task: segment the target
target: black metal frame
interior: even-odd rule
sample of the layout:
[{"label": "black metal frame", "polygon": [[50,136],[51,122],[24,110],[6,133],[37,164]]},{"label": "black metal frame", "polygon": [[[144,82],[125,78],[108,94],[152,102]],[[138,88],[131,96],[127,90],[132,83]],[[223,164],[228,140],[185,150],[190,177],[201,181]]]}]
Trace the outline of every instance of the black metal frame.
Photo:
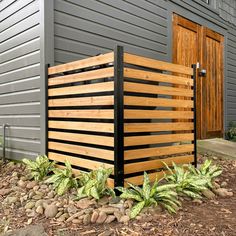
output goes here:
[{"label": "black metal frame", "polygon": [[48,155],[48,69],[50,66],[50,64],[46,64],[45,67],[45,81],[46,79],[45,84],[45,102],[46,100],[45,107],[45,131],[46,129],[45,134],[45,155],[49,156]]},{"label": "black metal frame", "polygon": [[114,186],[124,186],[124,103],[123,98],[124,100],[123,82],[124,78],[123,77],[123,47],[121,46],[116,46],[114,50]]},{"label": "black metal frame", "polygon": [[193,75],[191,76],[193,80],[193,85],[194,83],[193,87],[194,95],[193,93],[194,98],[193,96],[194,106],[193,110],[194,112],[194,142],[193,140],[194,148],[194,161],[193,163],[196,168],[197,166],[197,95],[196,97],[197,93],[197,71],[196,73],[197,68],[196,64],[194,64],[192,65],[193,71]]}]

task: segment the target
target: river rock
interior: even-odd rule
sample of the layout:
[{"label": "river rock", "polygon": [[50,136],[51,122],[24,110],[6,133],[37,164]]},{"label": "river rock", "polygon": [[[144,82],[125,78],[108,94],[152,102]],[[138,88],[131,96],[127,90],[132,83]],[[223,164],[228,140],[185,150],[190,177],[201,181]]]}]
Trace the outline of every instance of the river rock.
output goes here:
[{"label": "river rock", "polygon": [[86,225],[90,224],[91,220],[91,215],[90,214],[86,214],[83,219],[83,224]]},{"label": "river rock", "polygon": [[7,195],[12,192],[12,189],[0,189],[0,195],[2,196]]},{"label": "river rock", "polygon": [[22,188],[26,187],[26,185],[27,183],[21,179],[17,182],[17,185]]},{"label": "river rock", "polygon": [[115,216],[118,222],[119,222],[121,218],[124,214],[122,212],[118,211],[116,211],[115,213],[114,211],[114,216]]},{"label": "river rock", "polygon": [[54,218],[58,212],[58,207],[56,205],[52,204],[46,206],[44,214],[45,214],[46,218]]},{"label": "river rock", "polygon": [[37,182],[35,181],[32,181],[28,182],[28,184],[26,186],[27,189],[31,189],[35,187],[37,184]]},{"label": "river rock", "polygon": [[42,206],[40,205],[36,208],[36,212],[39,214],[43,214],[44,212],[44,210]]},{"label": "river rock", "polygon": [[73,204],[72,204],[70,204],[67,208],[67,210],[70,216],[71,215],[75,214],[78,210]]},{"label": "river rock", "polygon": [[25,209],[33,209],[31,208],[35,207],[35,202],[31,201],[27,203],[26,202]]},{"label": "river rock", "polygon": [[113,215],[108,215],[106,221],[105,219],[105,223],[109,224],[114,221],[115,221],[116,217]]},{"label": "river rock", "polygon": [[95,223],[99,215],[99,212],[95,210],[96,211],[93,211],[91,218],[91,223]]},{"label": "river rock", "polygon": [[220,189],[216,189],[215,192],[215,193],[221,197],[229,197],[233,196],[233,193],[224,188],[218,188]]},{"label": "river rock", "polygon": [[12,204],[16,203],[18,201],[18,197],[14,196],[10,197],[7,197],[6,202],[11,205]]},{"label": "river rock", "polygon": [[104,208],[100,208],[99,210],[104,212],[109,215],[114,214],[114,212],[120,210],[118,208],[112,207],[102,207]]},{"label": "river rock", "polygon": [[105,212],[101,211],[98,216],[98,217],[96,221],[96,223],[100,224],[104,223],[107,217],[107,214]]},{"label": "river rock", "polygon": [[125,223],[125,224],[129,222],[130,218],[129,216],[125,215],[121,217],[119,222],[121,223]]},{"label": "river rock", "polygon": [[79,200],[77,203],[77,207],[81,208],[82,209],[90,208],[88,207],[95,204],[94,201],[87,198],[86,198]]}]

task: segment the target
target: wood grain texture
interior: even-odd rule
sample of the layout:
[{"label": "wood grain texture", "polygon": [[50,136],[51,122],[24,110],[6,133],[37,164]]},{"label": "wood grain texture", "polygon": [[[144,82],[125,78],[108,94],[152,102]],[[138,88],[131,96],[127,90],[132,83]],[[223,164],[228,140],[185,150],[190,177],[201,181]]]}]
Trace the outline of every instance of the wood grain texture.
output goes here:
[{"label": "wood grain texture", "polygon": [[125,109],[124,112],[124,118],[127,119],[193,119],[194,115],[192,111],[172,111],[154,110],[133,110]]},{"label": "wood grain texture", "polygon": [[124,172],[125,174],[129,174],[133,173],[146,171],[151,170],[160,169],[158,168],[163,168],[166,166],[162,163],[166,163],[168,166],[172,166],[173,161],[176,164],[188,164],[193,162],[194,160],[194,156],[192,155],[187,155],[185,156],[179,156],[168,158],[152,160],[139,162],[135,163],[125,164],[124,167]]},{"label": "wood grain texture", "polygon": [[169,131],[181,131],[185,130],[187,131],[191,131],[194,129],[194,125],[193,122],[173,122],[171,123],[125,123],[124,126],[124,132],[126,133],[145,132],[150,132]]},{"label": "wood grain texture", "polygon": [[155,94],[170,95],[174,96],[191,97],[189,98],[193,97],[193,91],[192,89],[176,88],[168,86],[160,86],[143,84],[130,82],[124,82],[124,91],[127,92],[144,93],[151,94]]},{"label": "wood grain texture", "polygon": [[48,138],[53,139],[59,140],[64,141],[62,140],[69,141],[92,144],[101,145],[112,147],[114,147],[114,138],[112,137],[103,136],[93,135],[82,134],[74,133],[63,132],[53,131],[49,131],[48,134]]},{"label": "wood grain texture", "polygon": [[191,75],[193,74],[193,72],[192,68],[191,68],[181,65],[165,62],[140,56],[135,55],[127,53],[124,53],[124,63],[126,63],[140,66],[150,68],[167,71]]},{"label": "wood grain texture", "polygon": [[99,118],[104,119],[114,119],[114,110],[110,109],[95,109],[91,110],[49,110],[48,113],[48,117],[51,118],[86,118],[95,119]]},{"label": "wood grain texture", "polygon": [[97,79],[112,77],[114,76],[114,67],[109,67],[111,68],[106,68],[98,69],[90,71],[77,73],[68,75],[61,76],[50,78],[48,80],[48,86],[65,84],[68,83],[72,83],[85,81],[89,81]]},{"label": "wood grain texture", "polygon": [[65,107],[82,106],[93,106],[114,105],[114,97],[113,95],[111,96],[99,96],[87,97],[73,98],[55,99],[49,99],[48,102],[48,107],[60,107],[67,106]]},{"label": "wood grain texture", "polygon": [[124,68],[124,77],[130,78],[134,78],[140,80],[151,81],[168,83],[185,85],[186,86],[193,86],[193,79],[179,76],[170,75],[159,73],[151,72],[143,70],[139,70],[130,68]]},{"label": "wood grain texture", "polygon": [[127,160],[133,160],[141,158],[154,157],[166,155],[178,154],[180,153],[193,152],[194,150],[194,145],[192,144],[188,144],[184,145],[176,145],[163,147],[153,148],[146,148],[133,150],[129,150],[124,152],[124,159]]},{"label": "wood grain texture", "polygon": [[112,52],[109,53],[92,57],[81,60],[68,63],[51,67],[48,70],[48,74],[50,75],[67,71],[85,68],[94,66],[99,65],[106,64],[114,61],[114,53]]},{"label": "wood grain texture", "polygon": [[72,86],[60,88],[54,88],[48,89],[48,97],[53,96],[72,95],[85,94],[94,93],[105,92],[114,91],[114,82],[112,81],[110,82],[105,82],[93,84],[84,85]]},{"label": "wood grain texture", "polygon": [[151,98],[147,97],[131,96],[124,96],[124,105],[138,106],[157,107],[178,107],[189,108],[193,108],[193,101],[191,100],[173,99],[163,98]]},{"label": "wood grain texture", "polygon": [[138,136],[134,136],[124,137],[124,146],[147,145],[153,144],[168,143],[174,142],[189,141],[193,141],[194,139],[194,134],[192,133],[185,133],[183,134],[175,134],[157,135],[152,135]]},{"label": "wood grain texture", "polygon": [[48,143],[48,149],[72,153],[80,155],[82,155],[94,157],[101,159],[109,160],[113,161],[114,159],[114,151],[96,148],[93,148],[84,146],[68,144],[50,141]]},{"label": "wood grain texture", "polygon": [[75,130],[82,131],[101,132],[110,133],[114,133],[114,124],[112,123],[108,123],[90,122],[86,122],[68,121],[57,121],[49,120],[48,123],[48,127],[51,128],[58,129]]}]

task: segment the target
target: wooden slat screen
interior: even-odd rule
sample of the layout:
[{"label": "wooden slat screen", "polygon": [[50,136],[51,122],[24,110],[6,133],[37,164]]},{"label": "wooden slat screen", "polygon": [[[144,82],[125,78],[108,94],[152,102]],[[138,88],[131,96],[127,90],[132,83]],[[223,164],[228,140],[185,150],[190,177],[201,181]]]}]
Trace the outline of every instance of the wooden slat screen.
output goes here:
[{"label": "wooden slat screen", "polygon": [[[185,66],[160,61],[135,55],[124,53],[122,65],[118,65],[116,52],[109,53],[49,68],[48,73],[48,158],[57,161],[61,169],[66,159],[72,164],[75,172],[91,170],[103,165],[107,168],[114,168],[113,174],[109,180],[109,185],[114,186],[114,177],[118,177],[116,163],[121,159],[124,181],[135,184],[141,184],[143,179],[143,172],[147,171],[152,181],[163,176],[165,172],[163,162],[171,166],[173,162],[180,164],[193,162],[195,158],[195,113],[193,69]],[[119,132],[115,133],[117,120],[122,120],[124,125],[124,136],[119,136]],[[117,84],[118,78],[123,79],[120,90],[114,91]],[[117,150],[117,139],[122,140],[123,144],[121,146],[124,150]],[[117,77],[117,70],[123,71],[123,77]],[[122,112],[122,119],[117,119],[117,112]],[[119,101],[117,91],[121,92]],[[117,107],[118,103],[123,105]]]},{"label": "wooden slat screen", "polygon": [[[59,166],[62,166],[66,159],[71,163],[76,173],[81,170],[85,171],[95,169],[101,166],[108,168],[114,168],[114,65],[114,52],[105,54],[65,64],[48,68],[48,155],[51,160],[57,161]],[[113,179],[109,179],[110,185],[113,185]]]},{"label": "wooden slat screen", "polygon": [[[194,99],[194,80],[190,78],[193,74],[193,69],[180,65],[173,64],[135,55],[124,53],[124,134],[124,173],[126,181],[136,184],[141,184],[143,179],[143,171],[149,172],[150,179],[154,181],[156,177],[160,178],[164,176],[163,163],[164,162],[171,166],[173,162],[180,164],[186,163],[190,163],[194,161]],[[174,75],[178,72],[178,76]]]}]

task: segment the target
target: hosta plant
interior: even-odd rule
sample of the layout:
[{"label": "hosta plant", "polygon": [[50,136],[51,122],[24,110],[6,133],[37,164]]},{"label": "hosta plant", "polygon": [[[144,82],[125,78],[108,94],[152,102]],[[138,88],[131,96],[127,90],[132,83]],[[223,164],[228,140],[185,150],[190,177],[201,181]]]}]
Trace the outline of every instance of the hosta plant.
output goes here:
[{"label": "hosta plant", "polygon": [[128,184],[130,188],[117,187],[117,188],[122,194],[119,196],[124,199],[132,199],[136,201],[137,203],[133,206],[131,210],[130,215],[131,218],[135,218],[141,211],[144,207],[149,207],[153,205],[156,205],[160,203],[165,207],[171,212],[175,212],[175,208],[180,205],[176,198],[177,194],[173,191],[170,189],[176,186],[172,185],[158,186],[158,181],[156,180],[152,186],[150,183],[150,181],[147,173],[145,171],[144,174],[143,186],[141,187],[128,183]]},{"label": "hosta plant", "polygon": [[88,173],[85,172],[81,174],[79,181],[81,187],[78,190],[77,199],[80,199],[86,197],[92,197],[96,199],[99,199],[104,196],[107,195],[115,196],[115,192],[110,188],[107,185],[107,180],[113,171],[112,167],[108,169],[101,167]]},{"label": "hosta plant", "polygon": [[55,162],[51,162],[46,155],[41,155],[37,157],[35,161],[34,161],[27,159],[23,159],[23,163],[27,166],[26,167],[30,172],[32,178],[37,181],[41,180],[49,174],[52,170],[54,168]]},{"label": "hosta plant", "polygon": [[206,187],[211,188],[213,188],[212,181],[213,183],[214,178],[218,177],[222,172],[222,168],[216,165],[212,165],[212,161],[210,160],[206,160],[200,167],[199,169],[195,168],[191,165],[188,166],[188,168],[192,174],[202,179],[206,180]]},{"label": "hosta plant", "polygon": [[55,168],[53,170],[54,174],[48,179],[47,178],[46,183],[50,183],[53,184],[54,188],[56,191],[58,195],[63,195],[65,192],[74,187],[78,187],[78,184],[76,176],[75,178],[72,172],[72,168],[69,162],[66,159],[65,164],[65,169],[61,169]]},{"label": "hosta plant", "polygon": [[202,177],[196,175],[191,172],[186,168],[183,167],[185,166],[177,166],[174,162],[173,165],[174,169],[173,170],[171,169],[165,164],[170,174],[166,174],[164,178],[170,183],[176,185],[176,192],[179,194],[183,194],[194,199],[197,198],[201,198],[201,192],[206,189],[207,181],[206,179],[200,178]]}]

